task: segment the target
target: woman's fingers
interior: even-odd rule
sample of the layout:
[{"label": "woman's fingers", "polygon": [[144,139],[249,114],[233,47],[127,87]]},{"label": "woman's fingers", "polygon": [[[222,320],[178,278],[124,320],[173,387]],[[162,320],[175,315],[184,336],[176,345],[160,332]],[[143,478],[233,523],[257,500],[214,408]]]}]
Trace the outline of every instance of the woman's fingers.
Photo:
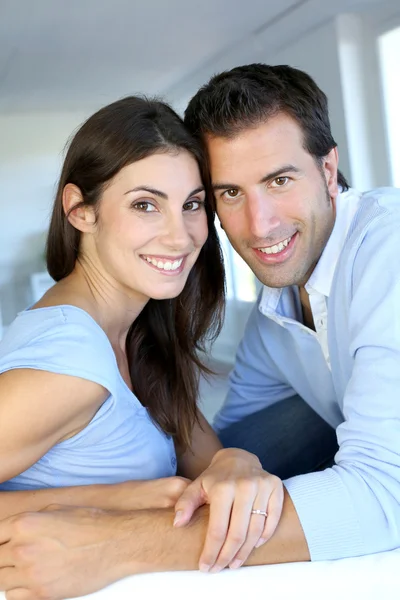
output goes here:
[{"label": "woman's fingers", "polygon": [[267,507],[268,518],[266,520],[263,532],[256,546],[259,547],[271,538],[275,531],[280,519],[282,511],[284,498],[284,493],[282,481],[277,477],[274,476],[273,489],[270,495]]},{"label": "woman's fingers", "polygon": [[209,521],[205,543],[199,562],[199,567],[202,572],[209,572],[214,565],[225,541],[229,528],[231,517],[231,512],[235,494],[235,486],[232,484],[222,484],[216,487],[215,493],[209,500],[210,507],[209,516]]},{"label": "woman's fingers", "polygon": [[249,524],[247,535],[244,541],[229,564],[230,568],[239,568],[246,560],[262,536],[265,529],[267,518],[262,514],[255,514],[250,511],[255,510],[259,510],[263,512],[267,512],[267,507],[270,499],[271,489],[268,479],[264,479],[259,486],[258,492],[250,509]]},{"label": "woman's fingers", "polygon": [[197,479],[189,485],[175,504],[175,510],[174,527],[179,527],[187,525],[192,517],[195,510],[205,503],[200,480]]},{"label": "woman's fingers", "polygon": [[[232,508],[231,517],[226,539],[221,549],[217,559],[211,571],[214,573],[219,571],[229,565],[245,542],[248,536],[249,526],[251,519],[251,511],[258,493],[258,487],[256,482],[246,481],[238,484]],[[255,533],[257,542],[261,534],[262,527],[259,531]]]}]

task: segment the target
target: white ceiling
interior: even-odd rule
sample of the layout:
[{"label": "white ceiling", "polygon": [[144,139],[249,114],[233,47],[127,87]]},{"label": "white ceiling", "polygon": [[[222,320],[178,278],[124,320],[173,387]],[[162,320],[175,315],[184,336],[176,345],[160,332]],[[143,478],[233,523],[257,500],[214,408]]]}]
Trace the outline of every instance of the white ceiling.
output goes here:
[{"label": "white ceiling", "polygon": [[379,0],[247,0],[0,0],[0,111],[56,109],[77,110],[102,104],[126,94],[138,92],[163,95],[176,100],[199,82],[204,82],[208,76],[236,57],[239,63],[247,60],[261,36],[269,42],[271,48],[285,43],[338,12],[374,3]]}]

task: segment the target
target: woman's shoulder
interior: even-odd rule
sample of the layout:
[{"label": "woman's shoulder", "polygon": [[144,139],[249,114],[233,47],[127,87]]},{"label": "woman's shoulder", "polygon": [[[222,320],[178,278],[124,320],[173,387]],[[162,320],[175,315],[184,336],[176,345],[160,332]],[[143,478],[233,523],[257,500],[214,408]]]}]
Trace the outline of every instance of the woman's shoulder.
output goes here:
[{"label": "woman's shoulder", "polygon": [[115,356],[110,343],[105,333],[92,317],[84,310],[72,305],[56,305],[28,309],[20,313],[9,327],[0,343],[0,372],[16,368],[31,368],[74,375],[95,380],[108,388],[113,379],[116,366]]},{"label": "woman's shoulder", "polygon": [[108,337],[88,312],[76,306],[70,305],[55,305],[53,306],[35,307],[27,309],[19,313],[15,319],[8,328],[1,342],[2,347],[14,347],[34,341],[39,344],[40,339],[44,339],[48,342],[50,338],[60,338],[66,340],[75,338],[82,343],[88,337],[106,341]]}]

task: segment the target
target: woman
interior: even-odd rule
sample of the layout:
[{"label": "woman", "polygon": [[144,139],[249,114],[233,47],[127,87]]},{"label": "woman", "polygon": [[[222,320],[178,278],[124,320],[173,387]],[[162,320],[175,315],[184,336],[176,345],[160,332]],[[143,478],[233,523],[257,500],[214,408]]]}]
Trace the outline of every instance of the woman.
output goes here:
[{"label": "woman", "polygon": [[[175,525],[186,525],[197,506],[208,501],[211,506],[210,531],[203,550],[221,566],[240,564],[254,547],[269,538],[278,523],[283,496],[281,482],[263,471],[255,456],[238,450],[224,450],[196,406],[200,372],[208,372],[196,353],[220,330],[223,301],[223,266],[210,203],[210,192],[202,153],[172,109],[161,103],[131,96],[107,106],[88,119],[73,138],[64,163],[53,210],[47,245],[47,268],[56,283],[36,305],[18,315],[0,345],[0,491],[0,518],[27,510],[38,510],[52,502],[108,508],[144,508],[177,505]],[[224,531],[222,541],[215,541],[212,531],[217,526]]]}]

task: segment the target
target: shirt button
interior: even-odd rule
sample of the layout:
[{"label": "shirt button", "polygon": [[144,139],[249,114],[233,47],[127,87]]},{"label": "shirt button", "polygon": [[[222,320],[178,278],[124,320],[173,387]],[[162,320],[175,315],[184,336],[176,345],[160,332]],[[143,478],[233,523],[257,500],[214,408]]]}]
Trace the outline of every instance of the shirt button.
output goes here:
[{"label": "shirt button", "polygon": [[176,458],[174,456],[171,460],[171,464],[173,468],[176,468],[177,462]]}]

